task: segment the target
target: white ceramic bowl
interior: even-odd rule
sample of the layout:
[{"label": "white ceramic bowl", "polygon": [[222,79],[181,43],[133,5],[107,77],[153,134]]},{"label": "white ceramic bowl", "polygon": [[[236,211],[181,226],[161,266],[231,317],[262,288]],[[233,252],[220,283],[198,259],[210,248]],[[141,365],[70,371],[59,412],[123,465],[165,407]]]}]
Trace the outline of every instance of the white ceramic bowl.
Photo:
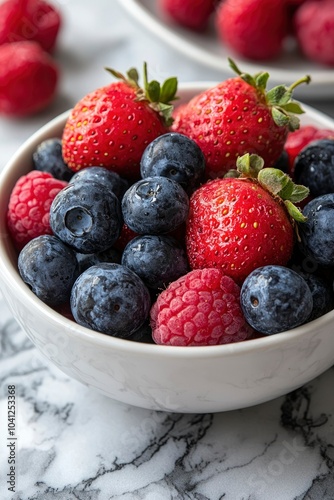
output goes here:
[{"label": "white ceramic bowl", "polygon": [[[225,411],[246,407],[267,401],[294,390],[322,373],[334,363],[334,311],[314,321],[290,331],[267,337],[229,345],[202,347],[177,347],[138,343],[111,337],[82,327],[52,310],[38,299],[21,280],[17,270],[17,256],[6,229],[5,216],[10,193],[17,179],[31,169],[31,155],[36,146],[43,140],[49,137],[60,136],[68,113],[64,113],[46,125],[23,144],[2,172],[0,179],[0,283],[3,294],[13,314],[31,340],[44,355],[63,372],[94,389],[118,401],[149,409],[178,412],[199,413]],[[301,117],[303,122],[334,129],[334,122],[327,117],[304,105],[306,114]],[[200,83],[180,87],[181,103],[214,83]]]}]

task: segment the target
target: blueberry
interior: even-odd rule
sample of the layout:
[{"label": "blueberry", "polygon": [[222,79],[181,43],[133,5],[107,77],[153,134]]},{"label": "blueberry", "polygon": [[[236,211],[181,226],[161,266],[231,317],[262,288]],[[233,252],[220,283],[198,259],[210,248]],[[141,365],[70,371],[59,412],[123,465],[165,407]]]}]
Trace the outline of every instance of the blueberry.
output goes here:
[{"label": "blueberry", "polygon": [[167,233],[174,229],[185,221],[187,217],[189,208],[189,198],[184,190],[179,183],[166,177],[158,176],[146,178],[138,181],[131,186],[124,195],[122,201],[122,209],[124,221],[130,229],[139,234],[162,234]]},{"label": "blueberry", "polygon": [[309,321],[316,319],[322,316],[330,311],[334,308],[334,294],[332,289],[328,283],[324,279],[319,276],[315,274],[311,274],[298,269],[293,269],[304,278],[310,289],[312,295],[313,301],[313,307],[312,312],[308,320]]},{"label": "blueberry", "polygon": [[129,337],[140,328],[148,318],[151,303],[149,291],[139,277],[132,271],[126,267],[115,263],[103,263],[91,267],[79,276],[72,289],[71,298],[71,310],[76,322],[86,327],[102,333],[123,338]]},{"label": "blueberry", "polygon": [[289,173],[290,168],[289,161],[289,156],[286,150],[283,150],[283,151],[273,166],[275,168],[279,169],[284,172],[287,173]]},{"label": "blueberry", "polygon": [[247,322],[256,330],[261,333],[268,335],[274,334],[294,328],[306,322],[312,313],[313,303],[311,291],[303,277],[293,270],[282,266],[272,265],[268,265],[256,269],[248,275],[241,288],[240,297],[241,306]]},{"label": "blueberry", "polygon": [[294,167],[294,176],[297,183],[307,186],[310,190],[310,194],[315,197],[325,194],[334,192],[334,139],[322,139],[312,142],[304,148],[301,151],[295,160]]},{"label": "blueberry", "polygon": [[138,274],[148,287],[156,289],[164,289],[171,282],[188,272],[188,264],[186,255],[184,250],[178,242],[173,238],[168,236],[146,235],[142,236],[137,236],[128,243],[125,248],[122,255],[122,264],[128,267]]},{"label": "blueberry", "polygon": [[66,164],[63,159],[62,152],[62,143],[60,138],[51,138],[40,143],[32,155],[33,165],[36,170],[48,172],[56,178],[61,180],[68,181],[71,179],[74,173]]},{"label": "blueberry", "polygon": [[193,140],[186,136],[175,132],[171,132],[160,136],[153,140],[146,148],[141,159],[140,169],[142,178],[157,176],[162,176],[170,178],[182,185],[184,189],[188,192],[198,186],[203,177],[205,170],[205,158],[203,153],[199,146]]},{"label": "blueberry", "polygon": [[104,262],[121,263],[121,259],[122,257],[120,252],[116,248],[112,247],[102,252],[99,252],[91,254],[85,254],[77,253],[77,258],[79,266],[80,274],[90,267]]},{"label": "blueberry", "polygon": [[95,253],[104,251],[111,247],[119,237],[122,225],[122,219],[120,207],[120,203],[116,195],[99,183],[93,182],[87,183],[78,181],[67,186],[58,193],[52,203],[50,211],[50,224],[53,232],[64,242],[80,253]]},{"label": "blueberry", "polygon": [[79,274],[75,252],[68,247],[56,237],[52,235],[43,235],[35,238],[26,244],[19,254],[18,261],[18,270],[23,280],[30,288],[35,295],[45,303],[51,306],[57,306],[69,300],[72,286]]},{"label": "blueberry", "polygon": [[325,266],[334,267],[334,193],[329,193],[315,198],[304,206],[303,213],[308,219],[299,225],[300,244],[302,252],[319,264]]},{"label": "blueberry", "polygon": [[132,341],[144,343],[155,344],[155,343],[152,336],[152,328],[151,328],[149,319],[147,320],[146,320],[142,326],[138,329],[129,337],[127,339]]},{"label": "blueberry", "polygon": [[84,182],[89,182],[93,181],[101,183],[105,186],[109,188],[120,200],[124,193],[129,187],[128,181],[119,176],[116,172],[110,171],[103,167],[94,166],[92,167],[88,167],[77,172],[71,179],[71,183],[79,181]]}]

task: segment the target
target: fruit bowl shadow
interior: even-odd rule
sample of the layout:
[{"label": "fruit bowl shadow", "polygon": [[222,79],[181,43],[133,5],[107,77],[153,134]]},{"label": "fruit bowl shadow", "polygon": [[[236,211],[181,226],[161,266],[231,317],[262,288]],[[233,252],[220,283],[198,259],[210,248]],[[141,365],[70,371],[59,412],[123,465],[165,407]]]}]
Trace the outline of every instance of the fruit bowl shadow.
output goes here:
[{"label": "fruit bowl shadow", "polygon": [[[194,413],[218,412],[239,409],[265,402],[285,394],[301,386],[327,370],[334,362],[334,311],[316,320],[292,330],[268,337],[228,345],[200,347],[175,347],[140,343],[111,337],[82,327],[58,313],[40,301],[21,280],[17,270],[17,254],[11,242],[6,226],[6,211],[10,193],[17,179],[31,169],[31,156],[37,145],[44,139],[61,135],[68,111],[45,125],[24,143],[2,171],[0,177],[0,288],[13,315],[40,352],[52,363],[69,376],[115,400],[147,409],[175,412]],[[303,104],[306,113],[301,118],[302,122],[325,128],[334,128],[334,122],[326,116]],[[189,100],[192,96],[214,84],[202,82],[181,85],[179,90],[180,104]]]}]

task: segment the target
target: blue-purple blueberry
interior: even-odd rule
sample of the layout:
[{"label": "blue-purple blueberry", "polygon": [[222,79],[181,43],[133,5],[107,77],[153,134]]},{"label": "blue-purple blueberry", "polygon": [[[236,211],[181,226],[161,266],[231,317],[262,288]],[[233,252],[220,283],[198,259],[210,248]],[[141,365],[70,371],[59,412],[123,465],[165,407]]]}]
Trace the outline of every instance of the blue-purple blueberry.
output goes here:
[{"label": "blue-purple blueberry", "polygon": [[188,137],[182,134],[174,132],[169,132],[158,137],[151,142],[146,148],[141,159],[140,169],[142,178],[157,176],[164,176],[172,179],[182,185],[185,190],[189,192],[198,186],[203,178],[205,170],[205,158],[202,151],[195,141]]},{"label": "blue-purple blueberry", "polygon": [[79,274],[78,265],[75,252],[53,235],[43,235],[35,238],[28,242],[21,251],[18,258],[18,270],[23,280],[37,297],[45,303],[51,306],[61,305],[69,300],[72,287]]},{"label": "blue-purple blueberry", "polygon": [[294,328],[306,322],[309,318],[312,312],[313,306],[313,301],[312,294],[309,287],[303,277],[293,270],[283,266],[269,265],[258,268],[251,272],[242,284],[240,295],[240,303],[246,320],[254,329],[263,334],[268,335],[274,334]]},{"label": "blue-purple blueberry", "polygon": [[71,310],[75,320],[78,324],[102,333],[123,338],[128,338],[144,324],[148,317],[151,303],[150,294],[143,282],[133,271],[126,267],[115,263],[104,263],[90,267],[79,276],[72,289],[71,298]]},{"label": "blue-purple blueberry", "polygon": [[286,150],[283,150],[281,154],[273,166],[273,167],[278,169],[284,172],[285,173],[289,173],[290,167],[289,160],[289,156]]},{"label": "blue-purple blueberry", "polygon": [[310,194],[315,197],[325,194],[334,192],[334,139],[323,139],[315,141],[304,147],[295,160],[294,165],[294,177],[297,183],[304,185],[310,189]]},{"label": "blue-purple blueberry", "polygon": [[74,173],[63,160],[62,151],[62,143],[60,138],[51,138],[43,141],[38,145],[32,156],[33,165],[36,170],[47,172],[57,179],[63,180],[68,182],[72,177]]},{"label": "blue-purple blueberry", "polygon": [[122,200],[122,212],[125,222],[130,229],[139,234],[164,234],[170,232],[183,223],[184,223],[188,215],[189,207],[189,197],[179,183],[166,177],[158,176],[144,178],[134,183],[125,193]]},{"label": "blue-purple blueberry", "polygon": [[52,203],[50,211],[50,225],[54,234],[58,236],[62,241],[80,253],[94,253],[105,251],[115,243],[120,234],[123,222],[121,212],[119,200],[114,193],[100,183],[94,182],[87,183],[78,181],[69,184],[57,194]]},{"label": "blue-purple blueberry", "polygon": [[133,238],[126,246],[122,255],[122,264],[133,270],[144,282],[149,287],[155,289],[165,289],[169,284],[188,272],[189,268],[186,254],[184,248],[172,237],[161,235],[143,235]]},{"label": "blue-purple blueberry", "polygon": [[86,254],[76,253],[79,266],[80,274],[90,267],[102,263],[116,263],[120,264],[121,262],[122,255],[120,251],[113,247],[111,247],[104,251],[91,254]]},{"label": "blue-purple blueberry", "polygon": [[334,193],[330,193],[315,198],[307,203],[303,210],[303,214],[307,217],[306,222],[299,224],[300,246],[302,251],[306,256],[311,258],[315,262],[323,266],[334,267]]},{"label": "blue-purple blueberry", "polygon": [[102,184],[106,187],[108,187],[120,200],[127,189],[128,189],[129,185],[128,181],[119,176],[116,172],[111,171],[103,167],[95,166],[85,168],[74,174],[74,175],[71,179],[71,183],[79,181],[87,183],[93,182],[97,182]]},{"label": "blue-purple blueberry", "polygon": [[307,321],[311,321],[320,317],[332,310],[334,307],[334,295],[332,287],[321,277],[313,273],[308,273],[298,269],[293,269],[304,278],[310,289],[312,295],[313,301],[313,307],[312,312]]}]

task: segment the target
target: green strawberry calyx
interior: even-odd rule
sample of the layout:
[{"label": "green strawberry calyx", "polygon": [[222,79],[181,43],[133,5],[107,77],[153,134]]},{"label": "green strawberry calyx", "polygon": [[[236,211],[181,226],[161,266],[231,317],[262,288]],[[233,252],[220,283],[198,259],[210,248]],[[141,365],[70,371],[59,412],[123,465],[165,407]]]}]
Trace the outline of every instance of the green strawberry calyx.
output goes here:
[{"label": "green strawberry calyx", "polygon": [[311,77],[306,75],[295,82],[288,87],[284,85],[278,85],[267,91],[267,84],[270,76],[268,72],[263,71],[253,76],[249,74],[242,72],[231,58],[228,58],[229,64],[233,71],[241,77],[246,82],[264,95],[267,104],[271,109],[272,116],[275,123],[281,127],[287,127],[289,131],[293,131],[299,129],[299,119],[296,115],[304,113],[304,112],[300,104],[292,99],[293,90],[299,85],[304,83],[309,84],[311,81]]},{"label": "green strawberry calyx", "polygon": [[174,107],[172,103],[174,100],[178,99],[177,95],[178,81],[176,77],[167,78],[161,85],[157,80],[148,81],[147,63],[144,61],[143,76],[143,88],[139,84],[139,74],[136,68],[131,68],[125,75],[111,68],[104,68],[115,77],[122,80],[135,89],[138,101],[147,101],[150,107],[160,115],[165,125],[169,127],[173,122],[172,114]]},{"label": "green strawberry calyx", "polygon": [[281,200],[284,204],[291,218],[297,222],[305,222],[306,218],[295,204],[306,198],[309,194],[309,189],[302,185],[295,184],[290,177],[290,176],[279,169],[271,167],[264,167],[264,161],[259,155],[246,153],[242,156],[237,158],[236,169],[230,170],[225,177],[234,177],[255,179],[262,187],[268,191],[277,199]]}]

